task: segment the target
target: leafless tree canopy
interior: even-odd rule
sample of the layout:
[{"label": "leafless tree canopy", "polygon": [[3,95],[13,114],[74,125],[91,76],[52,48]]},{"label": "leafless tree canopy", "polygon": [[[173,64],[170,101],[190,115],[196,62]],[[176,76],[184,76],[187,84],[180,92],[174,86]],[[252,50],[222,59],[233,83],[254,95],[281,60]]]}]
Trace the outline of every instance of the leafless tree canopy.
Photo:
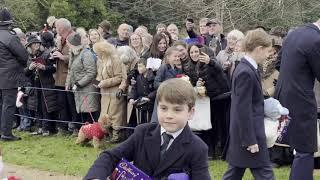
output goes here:
[{"label": "leafless tree canopy", "polygon": [[45,19],[49,15],[64,16],[71,19],[74,25],[87,27],[99,22],[103,19],[109,19],[115,26],[124,21],[136,27],[139,25],[144,25],[153,30],[157,24],[161,22],[166,24],[175,23],[183,29],[185,19],[188,17],[194,18],[196,24],[201,17],[218,18],[223,22],[225,32],[235,28],[245,30],[260,25],[270,28],[277,26],[290,27],[314,21],[320,18],[320,0],[23,0],[0,0],[0,6],[6,6],[12,9],[17,22],[24,29],[40,27],[45,23]]}]

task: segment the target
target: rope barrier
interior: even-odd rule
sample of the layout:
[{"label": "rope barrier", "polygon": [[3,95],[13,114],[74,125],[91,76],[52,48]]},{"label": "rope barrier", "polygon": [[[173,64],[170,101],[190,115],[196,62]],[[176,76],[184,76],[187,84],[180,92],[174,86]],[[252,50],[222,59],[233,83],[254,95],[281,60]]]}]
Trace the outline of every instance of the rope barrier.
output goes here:
[{"label": "rope barrier", "polygon": [[[84,91],[70,90],[66,90],[51,88],[47,88],[31,87],[24,87],[27,89],[45,90],[52,91],[67,92],[79,93],[94,94],[109,95],[114,95],[117,93],[108,93],[94,92]],[[127,96],[126,94],[122,94],[122,96]]]},{"label": "rope barrier", "polygon": [[[18,114],[13,114],[16,116],[17,116],[30,119],[42,121],[56,122],[63,123],[67,123],[78,124],[83,125],[87,123],[75,122],[65,121],[59,120],[45,119],[32,117]],[[114,126],[114,128],[125,129],[135,129],[135,127],[121,126]]]}]

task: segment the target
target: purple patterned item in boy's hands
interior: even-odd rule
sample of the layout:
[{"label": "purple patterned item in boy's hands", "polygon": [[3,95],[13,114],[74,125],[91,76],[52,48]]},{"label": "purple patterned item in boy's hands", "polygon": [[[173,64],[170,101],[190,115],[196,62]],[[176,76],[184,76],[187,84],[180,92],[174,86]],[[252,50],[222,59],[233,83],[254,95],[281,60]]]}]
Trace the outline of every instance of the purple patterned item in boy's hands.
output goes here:
[{"label": "purple patterned item in boy's hands", "polygon": [[112,180],[153,180],[149,176],[142,171],[126,160],[125,159],[121,159],[123,160],[120,160],[112,174],[111,179]]}]

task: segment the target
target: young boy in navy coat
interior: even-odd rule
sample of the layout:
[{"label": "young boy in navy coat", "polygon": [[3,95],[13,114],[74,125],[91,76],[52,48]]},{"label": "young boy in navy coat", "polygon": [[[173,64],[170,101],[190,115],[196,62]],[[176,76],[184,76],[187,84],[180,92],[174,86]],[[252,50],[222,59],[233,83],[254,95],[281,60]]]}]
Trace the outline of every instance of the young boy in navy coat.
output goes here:
[{"label": "young boy in navy coat", "polygon": [[187,123],[188,120],[191,119],[194,113],[195,97],[195,93],[191,84],[181,79],[175,78],[163,82],[158,89],[157,96],[158,106],[157,104],[159,124],[144,124],[137,126],[132,136],[115,148],[103,152],[90,168],[88,173],[84,179],[86,180],[93,179],[99,179],[103,180],[110,176],[116,165],[122,158],[132,161],[135,166],[150,176],[155,179],[160,179],[168,177],[171,173],[187,173],[191,179],[209,180],[210,176],[208,171],[207,152],[208,149],[204,142],[191,131]]},{"label": "young boy in navy coat", "polygon": [[264,127],[264,100],[259,72],[257,71],[258,63],[261,63],[269,56],[272,42],[268,34],[261,30],[252,30],[247,33],[243,43],[243,48],[246,52],[246,55],[241,61],[235,70],[232,81],[232,88],[230,122],[230,132],[228,140],[228,145],[226,159],[229,164],[228,170],[223,177],[224,180],[241,180],[246,168],[250,168],[251,172],[256,180],[270,180],[274,179],[273,173],[267,149],[265,132]]}]

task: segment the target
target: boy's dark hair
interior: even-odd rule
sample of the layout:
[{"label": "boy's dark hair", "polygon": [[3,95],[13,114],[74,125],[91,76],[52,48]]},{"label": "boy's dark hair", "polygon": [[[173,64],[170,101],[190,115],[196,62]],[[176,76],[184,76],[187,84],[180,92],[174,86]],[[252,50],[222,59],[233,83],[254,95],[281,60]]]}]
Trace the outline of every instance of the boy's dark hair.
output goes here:
[{"label": "boy's dark hair", "polygon": [[159,102],[163,101],[163,100],[172,104],[187,105],[189,108],[189,110],[195,106],[196,94],[193,87],[192,87],[191,83],[188,82],[184,80],[177,78],[172,78],[161,83],[157,91],[157,93],[156,100]]},{"label": "boy's dark hair", "polygon": [[146,66],[147,64],[147,60],[144,58],[140,58],[138,62],[138,64],[142,64]]}]

